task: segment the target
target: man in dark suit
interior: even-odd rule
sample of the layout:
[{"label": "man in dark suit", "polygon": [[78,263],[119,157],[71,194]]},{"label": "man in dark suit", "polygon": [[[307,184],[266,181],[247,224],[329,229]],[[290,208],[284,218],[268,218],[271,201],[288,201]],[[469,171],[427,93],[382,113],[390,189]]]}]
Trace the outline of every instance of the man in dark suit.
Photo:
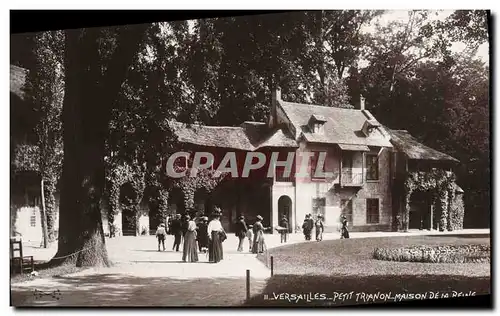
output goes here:
[{"label": "man in dark suit", "polygon": [[182,231],[181,215],[177,213],[175,219],[172,220],[171,225],[171,230],[173,236],[174,234],[174,239],[173,250],[178,251],[181,243]]},{"label": "man in dark suit", "polygon": [[242,252],[243,250],[243,245],[248,229],[244,219],[244,215],[240,215],[239,219],[235,224],[235,233],[238,238],[239,238],[239,242],[237,251]]}]

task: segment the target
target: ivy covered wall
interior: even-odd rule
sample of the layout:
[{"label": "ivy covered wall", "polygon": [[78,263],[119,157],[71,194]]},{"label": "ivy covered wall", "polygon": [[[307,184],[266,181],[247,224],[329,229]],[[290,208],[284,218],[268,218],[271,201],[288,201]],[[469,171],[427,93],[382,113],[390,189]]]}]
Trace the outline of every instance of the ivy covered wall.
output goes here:
[{"label": "ivy covered wall", "polygon": [[411,197],[414,192],[419,191],[426,192],[431,195],[432,201],[434,208],[434,216],[437,220],[437,224],[433,225],[438,227],[440,231],[449,231],[462,229],[464,213],[462,194],[456,195],[457,187],[455,183],[455,175],[453,172],[440,169],[433,169],[430,171],[420,171],[408,172],[404,184],[404,193],[405,203],[402,216],[402,229],[406,231],[409,229],[409,220]]}]

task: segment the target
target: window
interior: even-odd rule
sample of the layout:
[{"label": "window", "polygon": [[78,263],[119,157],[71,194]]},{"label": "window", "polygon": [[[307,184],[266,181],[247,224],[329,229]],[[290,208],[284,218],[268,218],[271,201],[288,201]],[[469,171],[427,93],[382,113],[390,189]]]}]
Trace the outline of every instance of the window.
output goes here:
[{"label": "window", "polygon": [[352,200],[342,199],[341,202],[341,215],[344,215],[349,223],[352,225],[353,220],[352,217],[353,217]]},{"label": "window", "polygon": [[313,198],[312,201],[312,213],[313,217],[315,217],[320,214],[323,216],[323,220],[326,221],[325,214],[325,212],[326,198]]},{"label": "window", "polygon": [[369,180],[377,180],[379,179],[378,156],[375,154],[366,154],[366,179]]},{"label": "window", "polygon": [[367,203],[366,204],[367,206],[366,210],[367,218],[366,220],[367,224],[378,224],[379,222],[379,199],[367,199]]},{"label": "window", "polygon": [[342,169],[351,170],[352,170],[353,166],[353,156],[352,152],[342,152]]},{"label": "window", "polygon": [[36,227],[36,209],[34,209],[33,208],[32,213],[30,217],[30,223],[31,227]]}]

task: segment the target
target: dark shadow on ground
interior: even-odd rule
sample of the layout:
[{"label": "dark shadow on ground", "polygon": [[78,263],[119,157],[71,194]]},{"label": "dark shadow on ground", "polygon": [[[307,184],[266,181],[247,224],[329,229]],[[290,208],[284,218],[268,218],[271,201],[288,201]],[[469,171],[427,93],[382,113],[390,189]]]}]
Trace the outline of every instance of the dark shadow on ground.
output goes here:
[{"label": "dark shadow on ground", "polygon": [[[205,278],[184,280],[171,278],[162,278],[136,277],[118,274],[102,274],[97,275],[66,277],[54,277],[50,285],[25,288],[14,287],[11,291],[12,305],[17,307],[48,306],[67,306],[84,307],[107,306],[125,306],[130,307],[137,306],[146,307],[163,306],[242,306],[246,297],[246,278]],[[251,294],[255,295],[261,291],[266,283],[261,280],[252,279],[252,289]],[[39,298],[34,295],[35,289],[47,293]],[[56,299],[48,294],[58,290],[62,293]]]},{"label": "dark shadow on ground", "polygon": [[215,264],[211,262],[202,261],[194,262],[185,262],[181,260],[173,261],[164,261],[158,260],[156,261],[130,261],[133,263],[153,263],[172,264],[177,264],[182,263],[187,264],[191,263],[200,264]]},{"label": "dark shadow on ground", "polygon": [[436,238],[450,237],[455,238],[490,238],[490,234],[486,233],[484,234],[475,234],[463,235],[459,234],[455,235],[447,234],[449,235],[430,235],[427,237]]},{"label": "dark shadow on ground", "polygon": [[[419,294],[422,299],[435,299],[437,292],[441,299],[446,292],[449,298],[468,295],[478,296],[491,293],[491,282],[489,277],[478,278],[450,275],[442,275],[438,276],[428,275],[368,276],[362,277],[337,275],[333,276],[317,276],[311,275],[307,276],[293,275],[275,275],[267,281],[266,286],[260,294],[254,296],[243,305],[252,306],[344,306],[366,304],[391,303],[402,301],[401,294]],[[297,301],[297,294],[316,295],[317,300],[311,299],[307,302],[304,298]],[[369,297],[368,294],[376,294],[379,293],[379,297]],[[388,295],[391,299],[384,299],[380,294]],[[296,295],[295,300],[292,299],[292,294]],[[322,293],[324,300],[320,299]]]}]

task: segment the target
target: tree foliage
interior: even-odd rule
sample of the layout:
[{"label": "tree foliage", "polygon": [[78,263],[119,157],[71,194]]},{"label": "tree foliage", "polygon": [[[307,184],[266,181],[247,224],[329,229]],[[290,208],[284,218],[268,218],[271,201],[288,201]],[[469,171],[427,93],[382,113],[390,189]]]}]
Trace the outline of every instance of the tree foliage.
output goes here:
[{"label": "tree foliage", "polygon": [[[57,158],[47,148],[56,148],[61,129],[56,108],[62,93],[60,84],[64,84],[64,104],[62,118],[64,129],[64,159],[61,207],[61,234],[59,255],[67,255],[91,245],[103,249],[104,242],[100,229],[99,203],[104,191],[112,191],[112,203],[116,203],[117,184],[134,183],[133,174],[139,175],[141,185],[131,186],[139,190],[130,204],[137,206],[143,196],[163,216],[171,188],[178,187],[185,191],[185,207],[191,207],[194,187],[211,185],[180,181],[175,185],[165,177],[164,161],[177,146],[176,139],[169,127],[168,120],[215,125],[237,125],[247,120],[264,121],[269,114],[271,93],[279,85],[287,101],[346,107],[356,103],[361,93],[366,97],[368,109],[387,127],[406,129],[426,144],[455,156],[463,162],[463,168],[457,171],[458,182],[466,192],[466,206],[486,207],[489,189],[483,182],[489,174],[489,85],[488,68],[472,57],[476,46],[487,39],[487,14],[482,11],[456,11],[445,21],[434,21],[426,11],[411,11],[407,22],[394,21],[388,25],[379,25],[371,35],[362,30],[384,12],[355,10],[300,12],[156,23],[144,26],[113,27],[44,33],[36,36],[34,52],[40,58],[31,85],[40,91],[33,94],[43,122],[38,127],[43,168],[53,171]],[[466,41],[470,48],[466,53],[453,54],[450,48],[454,40]],[[102,250],[100,259],[81,255],[80,262],[90,264],[107,262]],[[118,177],[120,166],[138,166]],[[79,226],[71,230],[76,217]]]}]

